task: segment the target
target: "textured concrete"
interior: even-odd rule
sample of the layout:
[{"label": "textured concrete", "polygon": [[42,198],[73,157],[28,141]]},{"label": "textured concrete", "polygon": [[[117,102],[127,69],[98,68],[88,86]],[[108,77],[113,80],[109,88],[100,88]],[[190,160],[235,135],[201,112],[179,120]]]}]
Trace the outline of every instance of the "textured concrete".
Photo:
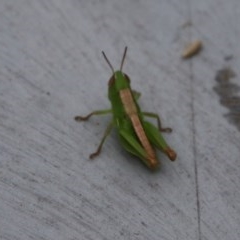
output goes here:
[{"label": "textured concrete", "polygon": [[[32,239],[53,240],[99,239],[160,240],[240,240],[240,234],[240,135],[238,121],[231,121],[226,103],[223,104],[217,85],[216,77],[221,69],[231,68],[235,77],[227,80],[239,89],[240,63],[240,0],[234,0],[147,0],[124,1],[115,0],[89,1],[71,0],[0,0],[0,7],[0,240],[28,240]],[[173,163],[159,152],[162,166],[158,172],[153,173],[144,167],[141,162],[124,151],[119,144],[116,133],[111,134],[105,144],[101,155],[93,161],[88,161],[88,155],[95,150],[108,123],[110,116],[96,117],[85,123],[77,123],[72,119],[75,115],[88,113],[93,110],[108,108],[107,85],[111,72],[101,54],[103,49],[114,66],[119,67],[123,51],[126,44],[129,49],[123,70],[131,77],[133,88],[143,93],[140,102],[142,109],[159,113],[164,126],[173,127],[173,132],[164,136],[178,154],[178,160]],[[189,60],[182,60],[180,56],[186,44],[197,39],[202,40],[204,48],[200,54]],[[240,93],[235,90],[234,95],[239,97]],[[236,109],[235,119],[240,114]]]}]

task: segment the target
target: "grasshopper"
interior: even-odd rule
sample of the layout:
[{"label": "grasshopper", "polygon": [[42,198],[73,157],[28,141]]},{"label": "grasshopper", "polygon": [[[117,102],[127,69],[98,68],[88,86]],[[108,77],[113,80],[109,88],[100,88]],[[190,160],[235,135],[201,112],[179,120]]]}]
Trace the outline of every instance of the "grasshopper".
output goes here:
[{"label": "grasshopper", "polygon": [[[117,130],[121,145],[125,148],[125,150],[140,158],[147,167],[151,169],[157,169],[159,165],[159,162],[156,155],[155,148],[160,150],[167,155],[170,160],[174,161],[177,155],[173,149],[168,146],[161,133],[162,132],[171,132],[172,128],[162,128],[160,118],[157,114],[150,112],[142,112],[137,102],[141,94],[131,89],[130,82],[130,78],[122,70],[127,51],[127,47],[126,46],[124,52],[119,70],[115,71],[112,65],[103,51],[102,54],[112,71],[112,75],[108,83],[108,97],[111,103],[111,108],[109,109],[94,111],[86,116],[76,116],[75,121],[87,121],[91,116],[96,115],[112,114],[112,119],[108,125],[96,151],[89,156],[90,160],[100,154],[103,145],[107,137],[115,126]],[[158,128],[151,123],[145,120],[144,117],[149,117],[157,119]]]}]

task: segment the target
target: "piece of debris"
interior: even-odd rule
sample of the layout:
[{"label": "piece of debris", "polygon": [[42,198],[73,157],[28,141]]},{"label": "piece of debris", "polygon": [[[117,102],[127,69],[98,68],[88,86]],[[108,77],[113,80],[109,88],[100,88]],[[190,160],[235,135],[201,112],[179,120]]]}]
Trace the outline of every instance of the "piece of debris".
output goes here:
[{"label": "piece of debris", "polygon": [[193,42],[187,45],[187,46],[184,50],[181,56],[183,57],[181,58],[187,59],[192,57],[199,53],[202,48],[202,42],[199,40],[197,40]]}]

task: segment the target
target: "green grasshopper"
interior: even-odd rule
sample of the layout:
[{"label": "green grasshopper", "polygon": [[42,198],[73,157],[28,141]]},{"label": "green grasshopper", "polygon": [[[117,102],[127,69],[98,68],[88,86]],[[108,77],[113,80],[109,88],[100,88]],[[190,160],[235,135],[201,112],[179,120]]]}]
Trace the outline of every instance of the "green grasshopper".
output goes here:
[{"label": "green grasshopper", "polygon": [[[157,148],[167,155],[170,160],[174,161],[177,155],[174,150],[170,148],[162,136],[161,132],[171,132],[172,128],[162,128],[160,119],[157,114],[149,112],[142,112],[137,102],[141,94],[131,89],[130,83],[130,79],[127,74],[123,73],[122,70],[127,50],[126,46],[124,52],[119,70],[115,72],[113,67],[103,51],[102,54],[112,71],[112,75],[108,83],[108,97],[112,105],[111,109],[100,110],[92,112],[86,116],[76,116],[75,121],[87,121],[91,116],[96,115],[112,114],[112,119],[106,129],[103,137],[96,151],[89,156],[90,160],[100,154],[103,145],[114,126],[117,130],[121,145],[125,148],[125,150],[138,157],[142,160],[144,164],[151,169],[155,169],[160,165],[155,152],[155,148]],[[152,123],[145,121],[144,117],[151,117],[156,119],[159,127],[155,127]]]}]

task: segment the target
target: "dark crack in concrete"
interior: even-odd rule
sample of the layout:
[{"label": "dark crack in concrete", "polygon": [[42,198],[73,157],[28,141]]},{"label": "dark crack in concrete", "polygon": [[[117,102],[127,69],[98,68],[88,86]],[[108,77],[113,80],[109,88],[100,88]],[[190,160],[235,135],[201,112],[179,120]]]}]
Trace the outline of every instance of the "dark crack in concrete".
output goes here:
[{"label": "dark crack in concrete", "polygon": [[217,83],[215,87],[213,88],[215,92],[219,95],[221,105],[229,109],[228,113],[224,115],[230,123],[235,125],[240,132],[240,97],[238,96],[237,95],[240,89],[240,87],[236,84],[231,82],[232,77],[233,78],[237,76],[236,75],[234,71],[229,67],[226,67],[222,69],[218,71],[217,71],[215,79]]}]

